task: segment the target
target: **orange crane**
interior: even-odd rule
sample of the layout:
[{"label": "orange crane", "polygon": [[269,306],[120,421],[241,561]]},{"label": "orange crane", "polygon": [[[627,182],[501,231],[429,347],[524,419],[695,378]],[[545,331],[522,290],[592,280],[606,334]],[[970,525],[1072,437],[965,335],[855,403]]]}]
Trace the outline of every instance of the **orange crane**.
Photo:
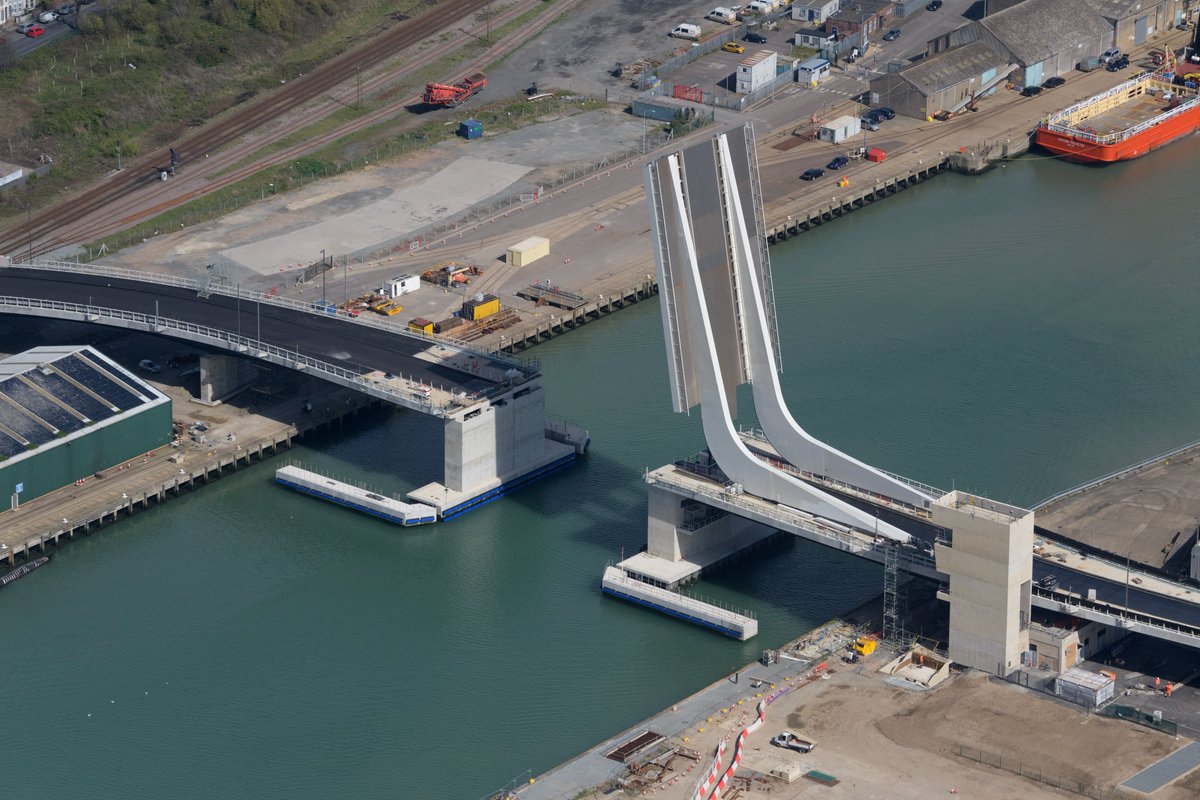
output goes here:
[{"label": "orange crane", "polygon": [[426,84],[423,99],[425,104],[449,107],[453,107],[465,102],[468,98],[484,89],[487,83],[486,74],[479,72],[468,76],[460,83],[451,85],[447,84],[431,83]]}]

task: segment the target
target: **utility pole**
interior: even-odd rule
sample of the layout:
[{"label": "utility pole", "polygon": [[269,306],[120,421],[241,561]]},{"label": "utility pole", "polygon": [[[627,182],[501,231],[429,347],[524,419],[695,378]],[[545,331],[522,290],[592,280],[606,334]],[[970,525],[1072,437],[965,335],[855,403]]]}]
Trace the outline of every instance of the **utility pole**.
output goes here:
[{"label": "utility pole", "polygon": [[322,252],[322,261],[321,259],[322,267],[321,271],[322,277],[322,310],[323,312],[326,301],[326,274],[328,270],[328,263],[326,259],[326,252],[323,248]]},{"label": "utility pole", "polygon": [[118,140],[116,147],[116,152],[118,164],[118,171],[122,171],[122,147],[120,142]]}]

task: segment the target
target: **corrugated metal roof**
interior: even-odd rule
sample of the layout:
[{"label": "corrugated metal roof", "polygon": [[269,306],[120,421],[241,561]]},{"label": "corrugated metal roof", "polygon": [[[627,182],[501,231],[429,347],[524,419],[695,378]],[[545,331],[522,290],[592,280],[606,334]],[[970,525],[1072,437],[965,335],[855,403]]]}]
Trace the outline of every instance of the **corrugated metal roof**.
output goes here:
[{"label": "corrugated metal roof", "polygon": [[1088,0],[1026,0],[1020,4],[988,16],[976,23],[989,31],[1010,50],[1023,66],[1035,64],[1060,53],[1074,49],[1080,44],[1112,31],[1111,25],[1104,20]]},{"label": "corrugated metal roof", "polygon": [[1061,677],[1062,681],[1089,688],[1094,691],[1098,691],[1114,682],[1107,676],[1077,667],[1071,667]]},{"label": "corrugated metal roof", "polygon": [[979,78],[986,70],[1003,68],[1008,65],[1005,58],[979,41],[943,52],[901,69],[897,74],[927,96],[972,78]]},{"label": "corrugated metal roof", "polygon": [[777,57],[776,51],[763,49],[746,56],[745,58],[741,60],[740,65],[746,67],[751,67],[761,62],[766,59],[773,57]]},{"label": "corrugated metal roof", "polygon": [[1107,19],[1118,20],[1128,18],[1141,11],[1142,3],[1138,0],[1085,0],[1096,12]]}]

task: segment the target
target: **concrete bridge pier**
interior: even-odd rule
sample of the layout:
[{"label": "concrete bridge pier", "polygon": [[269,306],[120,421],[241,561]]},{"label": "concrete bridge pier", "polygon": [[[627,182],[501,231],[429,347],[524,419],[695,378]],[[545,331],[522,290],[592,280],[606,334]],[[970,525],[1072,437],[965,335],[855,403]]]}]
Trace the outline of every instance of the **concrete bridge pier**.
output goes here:
[{"label": "concrete bridge pier", "polygon": [[586,449],[586,430],[570,431],[565,438],[548,429],[544,408],[544,391],[539,383],[532,381],[499,398],[461,408],[446,414],[444,422],[444,482],[428,484],[407,495],[414,501],[436,507],[442,519],[451,518],[497,498],[510,491],[568,465]]},{"label": "concrete bridge pier", "polygon": [[234,356],[220,355],[205,355],[200,358],[200,402],[211,405],[216,405],[228,397],[251,384],[257,376],[257,370],[254,364],[248,360]]}]

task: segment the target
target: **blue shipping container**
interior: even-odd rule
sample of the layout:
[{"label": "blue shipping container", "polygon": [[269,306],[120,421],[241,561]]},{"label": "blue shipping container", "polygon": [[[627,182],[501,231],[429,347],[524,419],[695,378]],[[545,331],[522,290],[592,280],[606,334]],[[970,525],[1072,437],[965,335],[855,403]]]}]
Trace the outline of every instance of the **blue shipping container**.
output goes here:
[{"label": "blue shipping container", "polygon": [[483,123],[473,119],[469,119],[460,124],[457,134],[469,140],[474,139],[481,138],[483,133]]}]

